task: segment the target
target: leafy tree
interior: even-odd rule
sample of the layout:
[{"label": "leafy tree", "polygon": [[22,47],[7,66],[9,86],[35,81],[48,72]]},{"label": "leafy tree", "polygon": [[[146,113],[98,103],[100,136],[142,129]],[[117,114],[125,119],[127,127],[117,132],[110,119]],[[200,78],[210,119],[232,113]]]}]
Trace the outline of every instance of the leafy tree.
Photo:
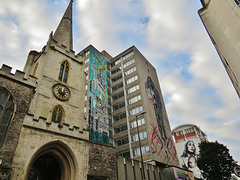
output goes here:
[{"label": "leafy tree", "polygon": [[203,176],[209,180],[227,180],[231,179],[231,175],[234,163],[234,161],[232,157],[229,153],[229,149],[225,146],[224,145],[217,142],[208,142],[204,141],[199,144],[200,152],[197,162],[198,166],[203,172]]}]

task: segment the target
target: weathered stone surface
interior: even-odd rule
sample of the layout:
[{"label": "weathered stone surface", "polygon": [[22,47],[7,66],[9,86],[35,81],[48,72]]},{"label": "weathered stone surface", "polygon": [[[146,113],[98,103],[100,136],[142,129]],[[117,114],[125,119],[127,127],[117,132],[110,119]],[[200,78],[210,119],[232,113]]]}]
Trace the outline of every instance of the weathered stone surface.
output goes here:
[{"label": "weathered stone surface", "polygon": [[[13,96],[15,109],[14,110],[14,114],[8,126],[2,146],[0,150],[0,157],[1,161],[0,168],[0,179],[7,179],[9,178],[12,171],[12,163],[19,140],[19,138],[25,114],[28,110],[34,91],[34,86],[30,85],[27,81],[23,83],[24,82],[20,80],[19,81],[17,76],[14,80],[15,75],[11,74],[7,74],[1,70],[0,73],[0,87],[2,87],[8,90],[11,94]],[[9,76],[11,76],[14,78],[9,78]]]},{"label": "weathered stone surface", "polygon": [[112,180],[116,179],[117,175],[117,166],[116,153],[116,149],[113,147],[108,146],[100,144],[94,143],[89,143],[89,170],[88,175],[95,176],[103,176],[110,178],[110,180]]}]

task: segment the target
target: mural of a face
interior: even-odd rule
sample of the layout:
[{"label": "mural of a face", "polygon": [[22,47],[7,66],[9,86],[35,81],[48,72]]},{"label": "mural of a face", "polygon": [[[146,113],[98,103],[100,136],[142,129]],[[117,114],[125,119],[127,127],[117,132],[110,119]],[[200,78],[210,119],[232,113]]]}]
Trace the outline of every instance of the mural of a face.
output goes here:
[{"label": "mural of a face", "polygon": [[185,143],[183,153],[179,159],[180,167],[184,168],[182,169],[191,170],[193,172],[195,177],[198,178],[202,178],[201,172],[197,165],[196,147],[194,141],[190,140],[192,141],[188,141]]},{"label": "mural of a face", "polygon": [[147,82],[145,84],[146,90],[150,103],[152,104],[154,108],[157,121],[158,125],[158,128],[160,132],[162,137],[166,139],[167,137],[165,128],[162,115],[162,107],[159,94],[151,78],[148,75]]},{"label": "mural of a face", "polygon": [[187,144],[187,152],[192,153],[190,154],[195,154],[196,149],[193,141],[188,141]]},{"label": "mural of a face", "polygon": [[160,157],[161,158],[163,163],[169,163],[170,161],[174,161],[176,156],[176,149],[170,135],[167,135],[166,130],[164,123],[162,110],[162,106],[160,98],[158,91],[155,87],[154,83],[150,77],[148,77],[146,83],[145,82],[146,92],[147,93],[149,102],[152,104],[154,109],[157,122],[157,125],[153,124],[153,127],[151,135],[151,148],[153,153],[157,153]]},{"label": "mural of a face", "polygon": [[195,156],[191,156],[190,158],[189,156],[188,163],[188,167],[193,168],[196,166],[197,166],[196,161],[196,160]]}]

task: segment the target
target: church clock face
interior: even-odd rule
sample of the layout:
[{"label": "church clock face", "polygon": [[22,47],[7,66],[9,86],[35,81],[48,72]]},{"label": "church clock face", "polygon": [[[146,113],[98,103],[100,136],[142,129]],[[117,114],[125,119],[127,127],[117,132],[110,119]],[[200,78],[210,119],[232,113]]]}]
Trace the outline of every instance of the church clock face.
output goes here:
[{"label": "church clock face", "polygon": [[53,92],[56,98],[58,98],[60,100],[64,101],[68,100],[70,96],[70,92],[68,88],[64,85],[60,84],[57,84],[53,86]]}]

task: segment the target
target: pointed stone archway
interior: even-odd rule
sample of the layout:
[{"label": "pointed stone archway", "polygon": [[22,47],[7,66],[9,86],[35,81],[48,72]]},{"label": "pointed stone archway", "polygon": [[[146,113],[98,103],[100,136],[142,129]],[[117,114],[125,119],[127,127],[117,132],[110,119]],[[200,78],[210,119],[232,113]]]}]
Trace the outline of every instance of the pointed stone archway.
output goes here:
[{"label": "pointed stone archway", "polygon": [[27,175],[26,180],[75,180],[76,178],[76,159],[71,150],[67,145],[60,141],[56,141],[47,144],[43,146],[36,152],[32,158],[31,162],[29,164],[27,171]]}]

